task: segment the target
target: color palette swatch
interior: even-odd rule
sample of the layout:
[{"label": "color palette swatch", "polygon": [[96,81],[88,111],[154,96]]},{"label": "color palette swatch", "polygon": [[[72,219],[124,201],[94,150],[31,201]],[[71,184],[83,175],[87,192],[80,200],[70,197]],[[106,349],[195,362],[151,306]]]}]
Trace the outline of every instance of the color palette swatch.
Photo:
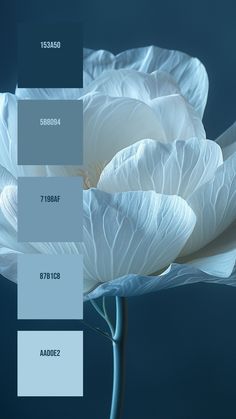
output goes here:
[{"label": "color palette swatch", "polygon": [[[50,98],[50,88],[58,88],[56,97],[60,97],[60,88],[82,88],[83,74],[83,57],[81,24],[74,22],[26,23],[19,25],[18,36],[18,88],[49,88],[46,95],[49,99],[43,100],[36,97],[18,101],[17,109],[18,165],[37,166],[40,176],[27,176],[18,178],[18,198],[17,237],[19,242],[30,242],[32,246],[32,253],[18,255],[17,275],[18,279],[18,289],[17,306],[18,320],[30,320],[34,330],[19,330],[17,338],[18,351],[17,366],[17,396],[22,397],[83,396],[83,332],[79,330],[65,330],[65,321],[62,330],[38,330],[36,320],[79,320],[83,318],[83,259],[77,248],[76,244],[83,241],[83,179],[79,175],[83,161],[83,104],[78,95],[78,100],[65,99],[68,95],[61,94],[61,100]],[[57,176],[50,176],[50,166],[56,166]],[[69,167],[73,165],[73,176],[67,175]]]},{"label": "color palette swatch", "polygon": [[22,397],[27,396],[42,396],[46,397],[55,396],[83,396],[83,381],[82,377],[83,365],[83,334],[79,331],[18,331],[17,341],[18,349],[18,357],[17,361],[18,369],[17,392],[18,396]]},{"label": "color palette swatch", "polygon": [[23,165],[81,165],[83,161],[83,103],[79,100],[19,100],[18,103],[18,164]]},{"label": "color palette swatch", "polygon": [[33,23],[20,23],[18,26],[18,87],[23,88],[78,88],[83,86],[83,52],[82,29],[80,24],[75,22],[66,22],[44,23],[35,22]]},{"label": "color palette swatch", "polygon": [[20,254],[18,257],[18,319],[83,319],[83,284],[81,279],[83,278],[83,261],[81,255],[69,254],[56,255],[40,254]]},{"label": "color palette swatch", "polygon": [[82,181],[81,177],[18,177],[18,240],[22,242],[65,242],[82,241]]}]

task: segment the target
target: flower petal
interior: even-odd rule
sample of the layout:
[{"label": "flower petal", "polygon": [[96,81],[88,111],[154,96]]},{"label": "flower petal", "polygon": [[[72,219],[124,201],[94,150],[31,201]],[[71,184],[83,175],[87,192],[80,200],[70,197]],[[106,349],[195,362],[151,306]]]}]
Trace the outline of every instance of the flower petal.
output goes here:
[{"label": "flower petal", "polygon": [[18,99],[44,100],[55,100],[59,99],[64,100],[76,100],[82,95],[83,89],[71,88],[20,88],[16,87],[15,94],[16,95]]},{"label": "flower petal", "polygon": [[184,141],[176,141],[172,143],[165,144],[150,139],[142,140],[118,152],[108,165],[104,169],[101,174],[97,187],[107,192],[116,192],[136,190],[154,190],[155,192],[173,195],[175,194],[185,198],[191,194],[204,183],[213,177],[216,170],[223,162],[221,150],[219,146],[214,142],[209,140],[201,141],[195,138]]},{"label": "flower petal", "polygon": [[191,255],[178,259],[178,262],[184,263],[188,263],[197,268],[209,274],[224,278],[229,277],[232,272],[236,262],[236,223],[234,223],[218,237],[203,248]]},{"label": "flower petal", "polygon": [[4,216],[8,222],[14,229],[15,230],[17,230],[17,189],[16,185],[5,186],[0,196],[0,207],[2,212]]},{"label": "flower petal", "polygon": [[194,227],[195,221],[195,216],[184,200],[179,197],[159,195],[154,192],[132,192],[109,194],[93,188],[84,192],[84,224],[83,243],[78,244],[78,249],[83,256],[85,285],[87,281],[95,285],[99,282],[104,282],[130,273],[139,274],[149,274],[161,270],[172,262],[179,253]]},{"label": "flower petal", "polygon": [[17,124],[16,103],[16,99],[14,95],[7,93],[3,93],[5,94],[0,94],[0,146],[1,150],[0,157],[0,164],[5,168],[15,177],[17,177],[17,168],[16,153],[17,131]]},{"label": "flower petal", "polygon": [[165,137],[163,141],[169,142],[177,139],[184,140],[192,137],[196,137],[199,139],[206,139],[206,134],[201,120],[192,106],[188,104],[184,97],[178,94],[173,94],[171,95],[157,98],[151,101],[150,104],[151,107],[155,112],[161,124]]},{"label": "flower petal", "polygon": [[1,249],[0,247],[0,274],[10,281],[16,282],[17,280],[17,255],[19,252],[14,251],[11,249],[2,247]]},{"label": "flower petal", "polygon": [[199,282],[203,282],[236,286],[236,267],[229,278],[222,278],[209,275],[189,265],[173,264],[164,272],[158,276],[151,276],[129,275],[114,279],[111,281],[102,284],[84,296],[84,300],[87,301],[104,296],[123,296],[121,297],[137,296],[149,293],[180,286],[192,284]]},{"label": "flower petal", "polygon": [[[152,138],[161,140],[164,136],[162,128],[154,112],[149,106],[138,100],[126,98],[114,98],[97,93],[84,96],[84,164],[87,169],[95,168],[99,165],[103,168],[106,163],[110,161],[115,154],[121,149],[143,138]],[[99,176],[95,169],[94,178],[92,184],[95,186]]]},{"label": "flower petal", "polygon": [[85,94],[93,92],[98,92],[115,97],[128,97],[141,100],[147,102],[151,99],[161,96],[168,95],[176,93],[180,93],[179,87],[171,75],[163,71],[155,71],[149,74],[133,70],[122,69],[118,70],[109,70],[102,73],[94,80],[90,83],[84,82],[85,88],[72,89],[56,88],[16,88],[15,93],[18,99],[45,100],[61,99],[64,100],[78,99]]},{"label": "flower petal", "polygon": [[225,160],[236,151],[236,121],[234,124],[230,126],[227,130],[216,139],[216,141],[220,146],[222,149],[224,160]]},{"label": "flower petal", "polygon": [[147,73],[151,73],[156,70],[164,71],[170,74],[178,84],[182,93],[198,113],[200,117],[202,117],[206,103],[208,92],[208,78],[204,65],[196,58],[192,58],[182,52],[164,49],[153,46],[139,48],[128,50],[120,53],[116,56],[107,51],[101,50],[95,51],[88,49],[84,49],[84,68],[87,74],[86,84],[95,79],[104,71],[111,69],[120,69],[122,68],[131,69]]},{"label": "flower petal", "polygon": [[197,221],[193,232],[186,244],[181,254],[182,256],[195,252],[212,241],[230,226],[230,225],[236,218],[236,153],[230,157],[217,169],[214,177],[194,192],[187,200],[188,203],[195,213],[197,217]]},{"label": "flower petal", "polygon": [[200,257],[189,262],[189,264],[208,274],[213,275],[224,278],[228,278],[231,274],[235,265],[236,259],[236,249],[231,249],[233,250],[226,251],[222,253],[217,253],[211,256],[205,256],[204,254]]},{"label": "flower petal", "polygon": [[[99,177],[96,171],[91,175],[91,167],[95,167],[99,166],[101,170],[114,156],[118,151],[144,138],[150,138],[164,142],[172,141],[181,137],[181,139],[187,139],[193,135],[204,139],[205,133],[202,124],[199,118],[194,116],[195,114],[194,110],[189,111],[190,107],[184,99],[177,95],[172,95],[167,97],[163,97],[150,102],[151,107],[144,103],[138,100],[125,97],[115,97],[105,96],[99,93],[93,93],[83,96],[84,104],[84,161],[85,167],[90,173],[92,180],[91,184],[95,186]],[[184,125],[180,124],[179,120],[184,120]]]},{"label": "flower petal", "polygon": [[159,71],[156,71],[150,74],[140,72],[133,70],[121,69],[119,70],[111,70],[105,71],[96,79],[85,88],[83,93],[99,92],[112,97],[127,97],[140,100],[146,103],[155,98],[172,94],[181,93],[173,78],[167,73]]},{"label": "flower petal", "polygon": [[0,164],[0,193],[4,188],[6,186],[16,184],[16,180],[11,174],[11,173],[2,166]]},{"label": "flower petal", "polygon": [[188,263],[197,268],[209,274],[224,278],[228,278],[231,274],[233,270],[234,266],[236,262],[236,222],[234,222],[221,234],[217,238],[211,242],[206,246],[194,253],[188,256],[176,260],[181,263]]},{"label": "flower petal", "polygon": [[[5,187],[0,195],[0,252],[1,258],[5,258],[8,253],[10,259],[15,261],[13,253],[21,252],[25,253],[33,250],[31,245],[27,243],[21,243],[17,241],[17,188],[15,185],[11,185]],[[4,269],[6,269],[7,262],[4,260]],[[0,265],[1,267],[2,261],[0,258]]]}]

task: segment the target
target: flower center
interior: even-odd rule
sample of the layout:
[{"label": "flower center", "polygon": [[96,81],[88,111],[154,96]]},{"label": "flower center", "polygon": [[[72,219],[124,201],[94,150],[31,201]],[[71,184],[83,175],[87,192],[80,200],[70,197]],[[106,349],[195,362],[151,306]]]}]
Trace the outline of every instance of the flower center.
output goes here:
[{"label": "flower center", "polygon": [[88,166],[85,170],[85,168],[79,168],[77,174],[79,176],[83,177],[83,188],[86,190],[96,187],[99,180],[101,174],[107,163],[107,162],[103,161],[105,162],[97,162]]}]

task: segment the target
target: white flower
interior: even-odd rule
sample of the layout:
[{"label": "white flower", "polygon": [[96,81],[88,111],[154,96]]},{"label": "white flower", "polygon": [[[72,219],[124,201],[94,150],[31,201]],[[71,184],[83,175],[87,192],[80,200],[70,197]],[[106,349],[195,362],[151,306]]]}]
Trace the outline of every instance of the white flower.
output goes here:
[{"label": "white flower", "polygon": [[[82,253],[84,260],[84,290],[87,298],[95,298],[101,295],[136,295],[178,285],[199,281],[209,281],[234,285],[236,277],[234,270],[236,255],[236,159],[235,125],[214,142],[206,139],[202,118],[208,94],[208,79],[204,66],[196,59],[179,52],[164,50],[153,46],[126,51],[116,56],[108,52],[84,50],[84,89],[16,89],[16,95],[4,94],[0,95],[0,211],[0,273],[12,280],[16,280],[16,262],[18,253]],[[84,166],[82,172],[78,167],[32,166],[17,166],[16,161],[16,99],[82,99],[84,104]],[[17,226],[17,176],[79,175],[84,175],[84,228],[83,243],[18,243],[16,234]]]}]

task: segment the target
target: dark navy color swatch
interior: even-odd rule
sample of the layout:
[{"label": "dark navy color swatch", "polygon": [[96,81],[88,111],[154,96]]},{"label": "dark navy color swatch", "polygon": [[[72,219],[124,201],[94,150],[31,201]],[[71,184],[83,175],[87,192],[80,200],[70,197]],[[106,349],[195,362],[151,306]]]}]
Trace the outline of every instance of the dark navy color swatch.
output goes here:
[{"label": "dark navy color swatch", "polygon": [[61,23],[40,23],[20,23],[18,27],[18,86],[24,88],[77,88],[82,87],[83,79],[83,60],[82,45],[83,47],[81,25],[75,22]]}]

